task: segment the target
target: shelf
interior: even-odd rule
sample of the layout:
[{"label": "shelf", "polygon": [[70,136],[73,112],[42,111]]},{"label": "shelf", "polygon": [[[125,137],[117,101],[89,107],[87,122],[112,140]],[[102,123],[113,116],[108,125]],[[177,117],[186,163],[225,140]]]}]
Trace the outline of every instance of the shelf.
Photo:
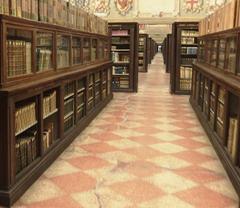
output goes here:
[{"label": "shelf", "polygon": [[74,96],[74,93],[72,93],[64,97],[64,100],[68,100],[67,99]]},{"label": "shelf", "polygon": [[77,107],[78,110],[84,106],[86,104],[83,103],[78,106]]},{"label": "shelf", "polygon": [[113,62],[113,65],[129,65],[131,63],[127,62]]},{"label": "shelf", "polygon": [[15,132],[15,136],[17,136],[21,134],[27,130],[34,126],[38,123],[36,120],[35,122],[27,126],[23,129],[16,133]]},{"label": "shelf", "polygon": [[48,114],[43,117],[43,119],[45,119],[51,116],[57,112],[58,112],[58,109],[55,109],[55,110]]},{"label": "shelf", "polygon": [[130,45],[130,43],[112,43],[112,45]]},{"label": "shelf", "polygon": [[111,74],[114,76],[129,76],[129,74]]},{"label": "shelf", "polygon": [[84,86],[83,88],[77,90],[77,93],[80,93],[84,91],[85,90]]},{"label": "shelf", "polygon": [[112,37],[130,37],[130,35],[112,35]]},{"label": "shelf", "polygon": [[129,52],[131,50],[129,49],[111,49],[112,52]]},{"label": "shelf", "polygon": [[67,115],[64,116],[64,120],[68,118],[74,114],[74,111],[69,112]]}]

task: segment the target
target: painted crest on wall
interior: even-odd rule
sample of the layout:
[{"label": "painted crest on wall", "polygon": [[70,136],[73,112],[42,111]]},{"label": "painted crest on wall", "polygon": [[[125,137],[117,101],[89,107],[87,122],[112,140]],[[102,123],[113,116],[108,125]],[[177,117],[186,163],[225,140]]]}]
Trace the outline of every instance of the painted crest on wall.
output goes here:
[{"label": "painted crest on wall", "polygon": [[217,9],[227,2],[227,0],[207,0],[206,5],[207,5],[206,10],[206,11],[208,14],[212,13]]},{"label": "painted crest on wall", "polygon": [[189,13],[189,12],[193,13],[197,13],[201,12],[201,11],[203,8],[203,0],[184,0],[184,4],[183,4],[185,12]]},{"label": "painted crest on wall", "polygon": [[115,0],[115,3],[116,7],[120,14],[125,15],[126,15],[128,11],[132,8],[133,2],[133,0]]},{"label": "painted crest on wall", "polygon": [[90,0],[75,0],[75,2],[76,6],[77,6],[87,11],[89,11],[89,6]]},{"label": "painted crest on wall", "polygon": [[94,14],[101,16],[107,16],[110,12],[110,0],[95,0],[94,9]]}]

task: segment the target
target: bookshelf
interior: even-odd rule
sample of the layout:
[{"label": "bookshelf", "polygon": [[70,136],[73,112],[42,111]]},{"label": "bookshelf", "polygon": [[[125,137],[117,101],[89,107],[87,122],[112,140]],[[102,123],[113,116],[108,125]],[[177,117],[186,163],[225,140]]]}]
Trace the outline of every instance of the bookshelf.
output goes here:
[{"label": "bookshelf", "polygon": [[148,38],[148,34],[139,34],[139,43],[138,60],[138,68],[139,72],[146,72],[148,71],[148,67],[147,52],[148,44],[147,46],[148,42],[147,40]]},{"label": "bookshelf", "polygon": [[171,34],[167,34],[167,36],[164,41],[165,44],[163,52],[165,58],[166,72],[167,73],[169,73],[171,70],[171,63],[172,65],[171,61],[172,53],[171,55],[172,41],[172,36]]},{"label": "bookshelf", "polygon": [[1,61],[0,80],[0,108],[2,113],[0,121],[0,149],[5,151],[0,151],[0,206],[10,206],[21,196],[74,139],[108,103],[112,98],[112,64],[109,51],[110,36],[81,32],[75,29],[8,16],[0,14],[0,22],[3,33],[1,41],[1,51],[7,51],[0,54]]},{"label": "bookshelf", "polygon": [[148,42],[147,45],[147,56],[148,64],[151,64],[151,59],[152,61],[151,56],[151,38],[149,35],[147,42]]},{"label": "bookshelf", "polygon": [[112,54],[113,65],[112,72],[112,81],[113,79],[112,85],[113,91],[130,92],[137,92],[138,88],[138,56],[139,34],[138,23],[134,23],[128,22],[130,23],[109,23],[109,29],[112,36],[111,50]]},{"label": "bookshelf", "polygon": [[170,92],[173,94],[181,94],[186,95],[190,94],[192,85],[192,63],[197,57],[197,51],[198,47],[197,43],[198,31],[198,22],[175,22],[172,26],[172,63],[170,75]]},{"label": "bookshelf", "polygon": [[198,57],[196,61],[193,65],[193,74],[192,81],[193,85],[190,98],[190,102],[198,117],[202,125],[206,131],[228,174],[238,194],[240,193],[240,151],[239,134],[240,104],[240,91],[239,84],[240,80],[238,71],[240,62],[235,58],[239,56],[239,37],[240,32],[238,28],[200,36],[198,42],[199,46]]}]

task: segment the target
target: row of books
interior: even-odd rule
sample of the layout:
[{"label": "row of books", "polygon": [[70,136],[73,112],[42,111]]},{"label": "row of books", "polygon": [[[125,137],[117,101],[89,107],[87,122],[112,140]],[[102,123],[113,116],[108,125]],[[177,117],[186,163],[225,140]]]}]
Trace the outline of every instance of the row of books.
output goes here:
[{"label": "row of books", "polygon": [[112,30],[112,36],[128,36],[129,35],[129,31],[127,30]]},{"label": "row of books", "polygon": [[180,79],[192,79],[192,68],[191,67],[187,67],[181,66],[180,69]]},{"label": "row of books", "polygon": [[29,74],[33,71],[31,71],[32,65],[32,58],[31,53],[32,55],[31,49],[32,51],[32,46],[31,42],[26,41],[22,40],[7,40],[7,62],[8,72],[8,76],[11,77],[27,74]]},{"label": "row of books", "polygon": [[112,81],[112,84],[113,88],[117,89],[121,88],[125,89],[129,88],[129,78],[125,77],[114,77]]},{"label": "row of books", "polygon": [[182,30],[181,32],[181,36],[195,37],[198,37],[199,34],[198,31],[192,30]]},{"label": "row of books", "polygon": [[74,93],[74,82],[69,82],[71,83],[67,83],[64,87],[64,98],[65,98],[70,95]]},{"label": "row of books", "polygon": [[81,62],[81,50],[80,46],[78,47],[76,47],[72,48],[73,64],[80,64]]},{"label": "row of books", "polygon": [[129,72],[128,67],[124,66],[114,66],[112,67],[113,71],[113,75],[124,75],[129,74]]},{"label": "row of books", "polygon": [[180,78],[180,90],[191,90],[191,86],[192,80],[183,79],[181,80]]},{"label": "row of books", "polygon": [[74,122],[74,115],[72,115],[64,119],[64,132],[65,132],[71,128],[72,126],[73,128]]},{"label": "row of books", "polygon": [[181,44],[187,44],[191,45],[192,44],[196,44],[196,38],[194,37],[181,37]]},{"label": "row of books", "polygon": [[47,70],[52,68],[52,49],[48,49],[48,48],[45,49],[39,48],[36,49],[37,63],[37,71],[42,71]]},{"label": "row of books", "polygon": [[226,94],[226,90],[225,89],[220,87],[218,93],[218,100],[223,103],[224,103]]},{"label": "row of books", "polygon": [[52,113],[53,112],[57,109],[56,96],[56,91],[55,91],[50,94],[46,96],[44,96],[43,101],[43,115],[44,117]]},{"label": "row of books", "polygon": [[59,49],[57,51],[57,67],[60,68],[64,68],[69,66],[69,60],[70,62],[69,55],[69,50]]},{"label": "row of books", "polygon": [[228,138],[227,148],[232,159],[234,163],[235,163],[237,159],[238,139],[237,135],[238,127],[238,121],[237,116],[231,116],[229,120]]},{"label": "row of books", "polygon": [[86,63],[90,62],[91,60],[91,53],[90,48],[83,48],[83,62]]},{"label": "row of books", "polygon": [[115,64],[116,62],[119,63],[129,63],[130,58],[129,57],[128,55],[125,55],[118,52],[112,52],[112,60]]},{"label": "row of books", "polygon": [[16,149],[16,172],[17,174],[20,172],[29,165],[36,159],[37,155],[37,144],[36,140],[37,135],[37,131],[28,131],[26,134],[18,138],[17,138],[15,147]]},{"label": "row of books", "polygon": [[78,121],[84,117],[85,116],[84,111],[84,107],[82,107],[78,109],[77,112],[77,119],[76,117],[77,121]]},{"label": "row of books", "polygon": [[85,32],[89,32],[101,34],[106,35],[108,34],[108,25],[106,21],[94,15],[87,12],[80,8],[80,5],[78,5],[78,1],[66,0],[0,0],[0,13],[3,14],[15,16],[21,18],[31,19],[32,20],[46,22],[59,25],[73,28],[78,29]]},{"label": "row of books", "polygon": [[[199,31],[200,35],[203,35],[221,31],[233,28],[239,26],[239,8],[240,4],[239,0],[232,0],[218,9],[213,13],[200,21],[199,24]],[[236,16],[236,20],[235,22],[235,18]]]},{"label": "row of books", "polygon": [[17,134],[23,131],[29,127],[37,122],[36,113],[36,106],[35,102],[26,105],[22,107],[17,108],[15,114],[15,133]]},{"label": "row of books", "polygon": [[43,134],[43,152],[46,152],[53,143],[54,141],[54,124],[51,122],[47,124],[44,129]]},{"label": "row of books", "polygon": [[83,92],[81,92],[77,94],[77,100],[76,98],[77,107],[84,105],[85,100],[84,95],[85,97],[85,93]]},{"label": "row of books", "polygon": [[64,116],[66,116],[74,112],[74,98],[71,98],[65,101],[64,102]]},{"label": "row of books", "polygon": [[112,44],[130,44],[129,39],[130,38],[118,37],[112,37]]},{"label": "row of books", "polygon": [[181,58],[181,64],[184,65],[192,65],[192,62],[196,59],[194,58]]},{"label": "row of books", "polygon": [[197,53],[197,49],[199,48],[195,47],[181,47],[181,54],[188,55],[196,55]]}]

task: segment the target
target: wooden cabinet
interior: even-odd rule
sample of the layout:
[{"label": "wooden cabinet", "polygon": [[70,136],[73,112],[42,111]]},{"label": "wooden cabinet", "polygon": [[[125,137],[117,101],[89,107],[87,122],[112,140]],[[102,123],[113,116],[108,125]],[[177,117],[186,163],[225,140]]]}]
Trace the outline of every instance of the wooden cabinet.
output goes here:
[{"label": "wooden cabinet", "polygon": [[0,16],[0,22],[2,34],[1,41],[1,67],[0,108],[2,112],[0,122],[0,156],[1,160],[0,167],[0,205],[9,206],[21,196],[26,190],[46,169],[112,98],[111,84],[112,80],[112,63],[109,59],[109,46],[110,40],[108,36],[86,33],[63,27],[6,16]]},{"label": "wooden cabinet", "polygon": [[111,48],[113,64],[112,73],[112,85],[113,91],[133,92],[137,92],[138,88],[138,56],[139,34],[139,29],[138,23],[109,23],[109,28],[112,38]]},{"label": "wooden cabinet", "polygon": [[176,94],[190,94],[192,83],[192,63],[197,57],[197,52],[198,44],[197,46],[198,28],[198,23],[192,22],[175,22],[172,26],[172,63],[170,75],[170,89],[171,93]]},{"label": "wooden cabinet", "polygon": [[222,162],[238,194],[240,193],[240,145],[239,134],[240,104],[240,79],[238,69],[239,71],[239,60],[235,57],[239,57],[239,38],[240,32],[238,28],[199,37],[198,44],[199,44],[198,59],[193,65],[193,76],[192,80],[193,84],[190,101],[203,126],[206,131]]},{"label": "wooden cabinet", "polygon": [[139,67],[138,68],[139,72],[148,72],[148,58],[147,54],[148,44],[148,34],[139,34],[139,44],[138,59],[138,63]]}]

